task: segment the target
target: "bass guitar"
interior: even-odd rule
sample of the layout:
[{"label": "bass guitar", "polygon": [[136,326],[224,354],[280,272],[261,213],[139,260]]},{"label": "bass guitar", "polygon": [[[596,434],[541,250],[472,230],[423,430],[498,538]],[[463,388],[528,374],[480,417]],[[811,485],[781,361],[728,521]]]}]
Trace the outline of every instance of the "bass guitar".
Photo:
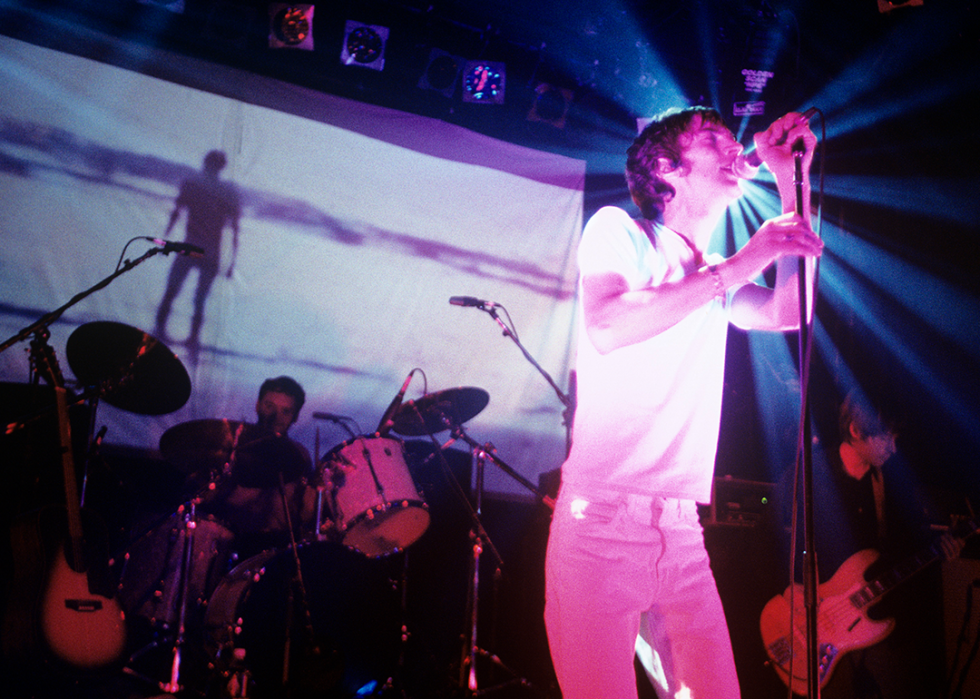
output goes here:
[{"label": "bass guitar", "polygon": [[[894,619],[874,620],[868,616],[869,609],[899,584],[944,556],[938,540],[930,546],[871,580],[864,577],[869,568],[881,555],[874,549],[866,549],[855,553],[845,561],[828,581],[817,586],[817,626],[819,687],[824,687],[841,659],[848,652],[877,644],[888,636],[895,627]],[[780,678],[796,694],[805,695],[808,687],[808,673],[804,590],[801,584],[795,583],[765,604],[760,619],[760,630],[767,655]],[[958,538],[965,538],[978,532],[977,521],[971,519],[958,526],[953,534]]]}]

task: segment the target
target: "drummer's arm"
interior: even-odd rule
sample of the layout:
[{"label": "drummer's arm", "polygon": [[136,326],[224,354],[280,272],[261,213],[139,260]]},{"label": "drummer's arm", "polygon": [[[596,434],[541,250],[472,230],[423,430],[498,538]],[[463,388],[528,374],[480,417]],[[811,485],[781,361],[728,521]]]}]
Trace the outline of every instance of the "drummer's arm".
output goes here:
[{"label": "drummer's arm", "polygon": [[305,484],[301,486],[301,499],[300,507],[301,529],[304,531],[313,531],[316,526],[316,510],[318,489],[311,485]]}]

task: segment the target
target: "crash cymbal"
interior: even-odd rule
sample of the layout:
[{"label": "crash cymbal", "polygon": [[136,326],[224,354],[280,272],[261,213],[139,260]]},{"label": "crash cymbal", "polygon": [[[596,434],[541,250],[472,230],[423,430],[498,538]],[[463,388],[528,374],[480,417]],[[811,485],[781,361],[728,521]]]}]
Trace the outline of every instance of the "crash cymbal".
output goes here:
[{"label": "crash cymbal", "polygon": [[448,428],[449,425],[461,425],[481,412],[489,402],[489,394],[483,389],[472,387],[458,387],[427,394],[418,399],[408,401],[401,405],[393,419],[392,431],[405,436],[418,436],[437,433]]},{"label": "crash cymbal", "polygon": [[161,415],[175,411],[185,404],[191,394],[191,383],[187,372],[180,360],[161,342],[149,334],[125,324],[107,321],[99,321],[85,324],[77,328],[69,337],[66,348],[68,362],[75,376],[81,384],[98,388],[101,400],[121,409],[144,415]]}]

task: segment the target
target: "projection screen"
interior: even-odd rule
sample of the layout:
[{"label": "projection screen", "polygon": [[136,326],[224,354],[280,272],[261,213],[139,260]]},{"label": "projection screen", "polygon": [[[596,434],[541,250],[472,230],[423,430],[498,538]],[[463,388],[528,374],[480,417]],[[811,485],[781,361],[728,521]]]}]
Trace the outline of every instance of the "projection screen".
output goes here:
[{"label": "projection screen", "polygon": [[[123,324],[158,338],[175,354],[191,379],[191,396],[180,409],[160,415],[141,414],[100,401],[94,425],[107,427],[105,443],[154,450],[166,429],[190,420],[220,418],[253,422],[257,389],[264,378],[289,374],[305,387],[308,402],[290,435],[321,455],[350,436],[338,423],[313,419],[314,411],[349,417],[355,432],[370,433],[413,368],[405,400],[453,387],[474,387],[487,391],[490,403],[464,426],[475,442],[492,444],[501,459],[530,481],[561,464],[565,448],[564,408],[557,393],[497,321],[513,322],[520,344],[562,390],[569,390],[575,296],[574,247],[581,228],[585,163],[501,142],[444,122],[350,101],[216,66],[140,48],[124,58],[127,69],[0,36],[0,192],[0,267],[0,329],[5,340],[85,291],[51,326],[51,343],[71,384],[65,346],[78,327],[103,320]],[[228,163],[218,174],[238,228],[237,256],[230,222],[203,249],[213,280],[200,305],[199,328],[193,329],[199,267],[192,268],[161,323],[159,311],[172,266],[185,263],[151,239],[186,240],[188,214],[181,183],[201,175],[205,155],[220,150]],[[0,355],[3,382],[30,381],[25,342],[17,342]],[[527,491],[500,469],[487,470],[487,490],[527,496]],[[449,304],[459,294],[493,302],[485,309]],[[166,227],[177,202],[182,201],[173,230]],[[131,264],[99,290],[96,285]]]}]

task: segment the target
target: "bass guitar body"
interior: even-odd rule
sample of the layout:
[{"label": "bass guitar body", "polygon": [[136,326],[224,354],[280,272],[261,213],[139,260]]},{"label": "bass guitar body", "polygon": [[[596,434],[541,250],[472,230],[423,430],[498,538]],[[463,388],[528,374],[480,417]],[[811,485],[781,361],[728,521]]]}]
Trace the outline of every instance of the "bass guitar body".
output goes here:
[{"label": "bass guitar body", "polygon": [[[828,581],[818,586],[817,625],[819,687],[824,687],[841,659],[847,652],[877,644],[889,635],[894,627],[894,619],[876,620],[869,618],[866,607],[854,599],[854,595],[867,585],[864,572],[879,558],[878,552],[868,549],[857,553],[847,559]],[[803,585],[793,584],[782,594],[771,599],[764,608],[760,618],[760,630],[767,653],[777,674],[796,694],[805,695],[807,691],[808,673],[806,633],[806,616]],[[795,604],[790,603],[795,596]],[[791,617],[791,607],[795,610]]]}]

